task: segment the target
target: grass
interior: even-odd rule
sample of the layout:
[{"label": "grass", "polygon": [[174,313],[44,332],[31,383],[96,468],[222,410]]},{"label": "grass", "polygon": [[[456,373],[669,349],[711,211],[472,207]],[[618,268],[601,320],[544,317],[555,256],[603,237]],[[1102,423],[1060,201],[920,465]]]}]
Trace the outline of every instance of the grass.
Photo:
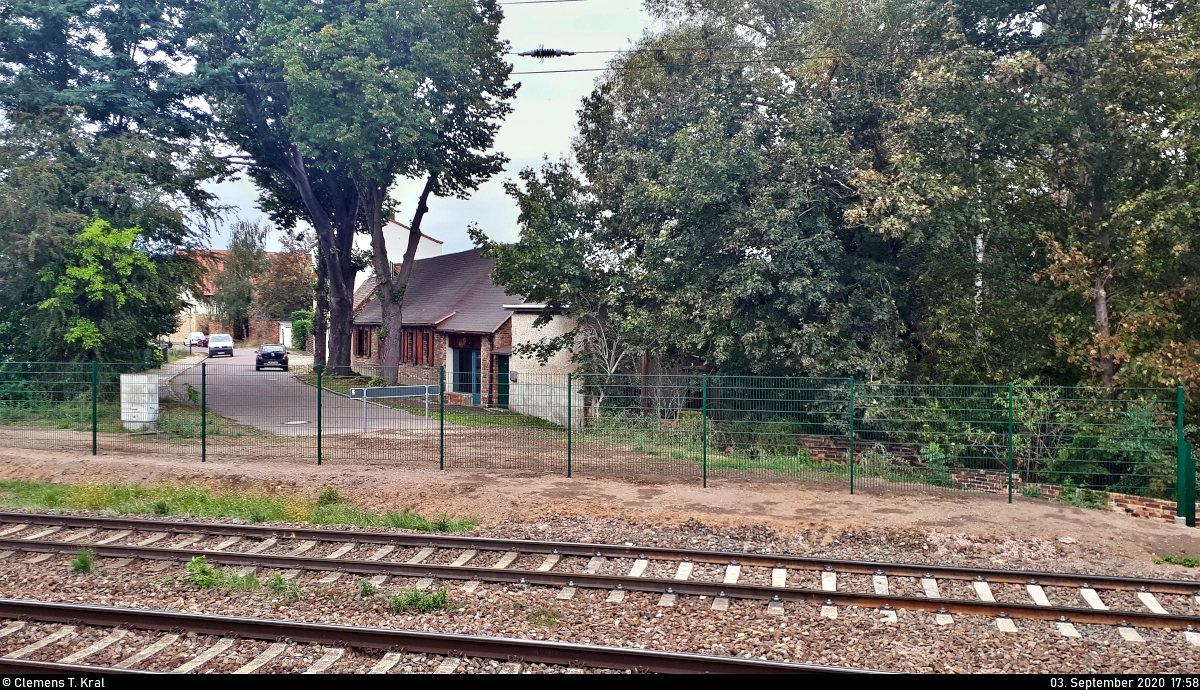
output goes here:
[{"label": "grass", "polygon": [[425,593],[414,588],[401,590],[401,592],[390,599],[390,605],[394,613],[400,613],[408,611],[415,611],[426,612],[436,610],[444,610],[450,607],[447,600],[448,594],[448,589],[444,587],[432,593]]},{"label": "grass", "polygon": [[1182,566],[1192,568],[1200,566],[1200,560],[1195,557],[1186,555],[1186,551],[1182,551],[1180,556],[1173,555],[1169,555],[1162,558],[1155,558],[1153,563],[1158,564],[1168,563]]},{"label": "grass", "polygon": [[[540,418],[500,409],[457,405],[444,405],[444,421],[461,426],[494,426],[561,429],[560,425]],[[384,384],[382,379],[370,379],[363,377],[341,377],[325,376],[322,382],[323,389],[349,396],[351,388],[377,387]],[[424,417],[425,409],[425,398],[393,398],[389,399],[375,399],[373,402],[389,407],[405,410]],[[296,378],[310,385],[316,386],[316,373],[297,374]],[[430,398],[430,419],[439,419],[438,402],[435,396]],[[436,385],[436,381],[431,381],[427,385]]]},{"label": "grass", "polygon": [[70,562],[70,568],[73,573],[87,574],[92,572],[94,565],[94,552],[86,548],[81,548]]},{"label": "grass", "polygon": [[366,598],[373,596],[376,593],[377,589],[376,585],[367,579],[359,579],[360,593],[361,597]]},{"label": "grass", "polygon": [[451,519],[443,512],[432,520],[408,509],[378,513],[344,502],[336,488],[328,484],[315,499],[264,495],[248,492],[215,492],[197,487],[143,487],[136,484],[128,485],[91,483],[68,485],[0,479],[0,506],[30,509],[66,509],[101,510],[116,514],[132,514],[238,518],[255,522],[274,521],[305,522],[313,524],[389,527],[431,532],[467,532],[479,523],[472,519]]},{"label": "grass", "polygon": [[180,359],[190,356],[192,353],[185,349],[171,348],[173,349],[168,350],[168,362],[174,362]]},{"label": "grass", "polygon": [[562,618],[562,612],[556,609],[539,608],[531,611],[526,616],[529,623],[536,626],[550,626],[555,624]]},{"label": "grass", "polygon": [[217,568],[208,564],[205,556],[192,557],[186,568],[185,580],[198,587],[205,589],[213,588],[234,591],[256,591],[262,588],[261,584],[251,573],[244,576],[238,576],[234,570],[229,568]]},{"label": "grass", "polygon": [[[33,406],[17,406],[0,404],[0,425],[44,427],[78,431],[92,431],[91,404],[90,399]],[[163,401],[160,406],[159,417],[156,430],[172,437],[199,439],[201,434],[201,412],[198,406]],[[207,433],[209,437],[239,438],[245,436],[271,436],[272,434],[236,423],[215,413],[210,409],[207,415]],[[101,433],[131,434],[120,421],[120,403],[100,402],[97,406],[97,430]]]},{"label": "grass", "polygon": [[266,589],[272,593],[278,598],[284,601],[298,601],[302,595],[300,585],[294,580],[285,580],[280,573],[273,573],[267,580],[265,584]]}]

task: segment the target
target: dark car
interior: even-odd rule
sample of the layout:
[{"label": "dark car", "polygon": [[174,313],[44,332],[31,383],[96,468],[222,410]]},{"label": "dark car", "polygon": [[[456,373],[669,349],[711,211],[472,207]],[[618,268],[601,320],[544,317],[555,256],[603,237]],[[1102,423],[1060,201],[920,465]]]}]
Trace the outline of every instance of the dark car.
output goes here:
[{"label": "dark car", "polygon": [[256,371],[260,371],[267,366],[280,366],[284,372],[288,370],[288,354],[285,346],[278,344],[264,344],[259,347],[256,353],[256,362],[255,360]]},{"label": "dark car", "polygon": [[208,356],[213,357],[223,354],[234,357],[234,340],[229,334],[214,334],[209,336],[207,345],[208,349]]}]

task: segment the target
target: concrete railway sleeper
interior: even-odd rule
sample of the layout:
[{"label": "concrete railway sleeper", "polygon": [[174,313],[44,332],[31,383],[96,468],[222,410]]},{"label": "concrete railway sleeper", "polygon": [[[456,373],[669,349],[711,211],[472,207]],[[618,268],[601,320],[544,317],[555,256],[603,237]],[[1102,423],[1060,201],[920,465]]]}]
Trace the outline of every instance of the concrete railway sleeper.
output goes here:
[{"label": "concrete railway sleeper", "polygon": [[[32,622],[57,626],[55,630],[0,657],[0,672],[146,672],[143,667],[181,642],[180,630],[204,639],[193,657],[167,670],[173,673],[196,673],[250,641],[257,644],[230,672],[237,674],[273,671],[272,663],[299,646],[316,646],[303,673],[354,672],[360,669],[376,675],[419,665],[422,671],[453,674],[468,660],[496,660],[493,671],[516,674],[532,663],[559,666],[566,672],[590,668],[675,673],[875,673],[862,669],[557,642],[326,624],[269,619],[8,599],[0,599],[0,640],[26,628]],[[109,667],[80,664],[135,630],[156,633],[141,649]],[[346,666],[347,649],[383,652],[368,668]],[[73,640],[83,626],[112,630],[104,637],[88,645]],[[54,648],[53,659],[25,659],[28,654]]]},{"label": "concrete railway sleeper", "polygon": [[[435,550],[450,549],[570,557],[622,558],[738,566],[890,577],[909,577],[921,579],[979,581],[1025,585],[1033,581],[1042,586],[1128,591],[1200,597],[1200,581],[1155,579],[1093,574],[1062,573],[818,558],[780,554],[763,554],[684,549],[664,547],[486,538],[433,534],[196,522],[144,519],[40,514],[0,511],[0,538],[34,526],[50,528],[113,531],[107,538],[94,538],[94,544],[126,538],[122,531],[139,531],[154,535],[189,534],[245,538],[388,545]],[[39,530],[20,533],[24,539],[38,538],[51,532]],[[77,543],[83,544],[82,537],[72,534]]]}]

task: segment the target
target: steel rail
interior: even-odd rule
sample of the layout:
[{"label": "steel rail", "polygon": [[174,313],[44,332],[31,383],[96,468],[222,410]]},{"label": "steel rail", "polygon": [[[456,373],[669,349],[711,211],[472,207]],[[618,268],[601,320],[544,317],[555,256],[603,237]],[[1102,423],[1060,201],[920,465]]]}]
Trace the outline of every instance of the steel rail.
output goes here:
[{"label": "steel rail", "polygon": [[891,607],[908,610],[935,610],[946,613],[1102,624],[1117,625],[1124,623],[1144,627],[1175,629],[1200,628],[1200,617],[1135,611],[902,596],[757,585],[563,572],[502,569],[464,565],[427,564],[215,551],[201,549],[122,545],[90,545],[85,543],[0,539],[0,550],[19,549],[35,552],[71,553],[86,547],[100,557],[183,561],[202,556],[210,563],[233,566],[321,571],[337,571],[360,575],[382,575],[450,580],[477,580],[483,582],[557,587],[568,586],[596,589],[633,591],[762,600],[797,601],[869,608]]},{"label": "steel rail", "polygon": [[83,676],[95,675],[140,674],[150,674],[157,675],[161,673],[155,671],[75,664],[68,664],[50,661],[43,661],[23,659],[13,659],[0,657],[0,673],[26,673],[30,672],[61,675],[76,674]]},{"label": "steel rail", "polygon": [[1150,592],[1189,595],[1200,595],[1200,581],[1158,579],[1104,575],[961,567],[926,564],[910,564],[783,555],[682,549],[665,547],[505,539],[429,534],[405,534],[375,531],[151,520],[142,519],[51,515],[0,511],[0,521],[82,528],[126,529],[155,532],[202,533],[217,536],[237,536],[266,539],[271,537],[403,546],[485,550],[586,557],[597,556],[676,561],[686,558],[694,562],[725,565],[735,562],[745,566],[771,567],[778,565],[803,570],[823,570],[830,567],[838,573],[872,575],[879,574],[897,577],[927,577],[955,580],[974,580],[980,577],[991,583],[1029,584],[1032,579],[1042,586],[1080,587],[1085,585],[1098,589],[1134,591],[1144,588]]},{"label": "steel rail", "polygon": [[862,669],[637,649],[558,642],[340,625],[283,620],[220,616],[216,615],[9,599],[0,599],[0,617],[69,624],[170,631],[185,630],[196,634],[386,650],[454,656],[512,660],[535,663],[670,673],[878,673]]}]

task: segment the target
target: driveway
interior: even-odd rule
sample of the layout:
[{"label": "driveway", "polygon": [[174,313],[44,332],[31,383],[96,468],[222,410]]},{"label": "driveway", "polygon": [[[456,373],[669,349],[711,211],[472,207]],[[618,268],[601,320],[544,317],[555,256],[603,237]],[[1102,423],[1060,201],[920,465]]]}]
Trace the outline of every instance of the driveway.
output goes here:
[{"label": "driveway", "polygon": [[[254,366],[255,349],[235,349],[233,357],[206,358],[206,398],[209,409],[226,418],[280,436],[308,436],[317,434],[317,388],[294,378],[293,373],[271,368],[256,373]],[[324,390],[322,397],[322,432],[328,434],[362,433],[364,429],[364,403]],[[366,432],[395,429],[438,429],[438,419],[368,402],[366,406],[365,427]],[[170,381],[173,398],[186,400],[188,386],[201,389],[201,367],[197,363]],[[432,411],[436,415],[436,400],[432,400]]]}]

